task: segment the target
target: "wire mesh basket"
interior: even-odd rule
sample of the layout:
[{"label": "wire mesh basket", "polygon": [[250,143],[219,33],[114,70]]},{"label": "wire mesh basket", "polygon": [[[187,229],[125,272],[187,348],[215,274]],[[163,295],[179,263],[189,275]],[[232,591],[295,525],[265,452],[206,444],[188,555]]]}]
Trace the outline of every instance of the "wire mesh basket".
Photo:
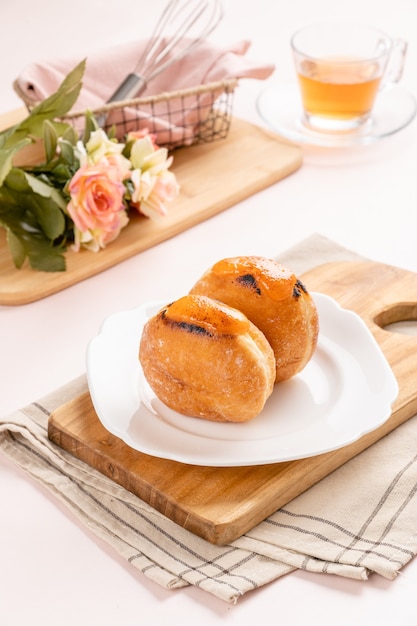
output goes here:
[{"label": "wire mesh basket", "polygon": [[[156,144],[172,149],[202,143],[207,143],[226,138],[231,126],[234,91],[238,83],[238,79],[229,79],[223,81],[201,85],[181,90],[106,104],[92,111],[100,125],[107,132],[111,131],[121,141],[128,133],[146,129],[155,136]],[[73,125],[81,135],[84,130],[85,111],[68,113],[62,120]],[[15,83],[15,89],[30,111],[34,106],[33,102],[29,103]]]}]

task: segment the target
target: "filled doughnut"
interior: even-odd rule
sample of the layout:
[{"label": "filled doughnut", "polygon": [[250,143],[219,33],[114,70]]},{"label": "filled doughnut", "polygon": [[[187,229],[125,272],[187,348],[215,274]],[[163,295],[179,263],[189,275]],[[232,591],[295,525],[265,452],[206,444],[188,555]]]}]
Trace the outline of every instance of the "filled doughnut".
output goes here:
[{"label": "filled doughnut", "polygon": [[314,301],[303,284],[290,269],[274,260],[257,256],[239,256],[219,261],[201,277],[189,292],[194,295],[204,295],[218,300],[243,312],[265,335],[273,349],[276,362],[276,382],[287,380],[302,370],[311,358],[316,348],[319,330],[318,314]]},{"label": "filled doughnut", "polygon": [[273,351],[263,333],[240,311],[205,296],[195,295],[186,295],[163,308],[147,321],[144,327],[139,346],[139,358],[145,377],[156,396],[170,408],[185,415],[221,422],[246,422],[260,413],[273,390],[275,377],[275,361]]}]

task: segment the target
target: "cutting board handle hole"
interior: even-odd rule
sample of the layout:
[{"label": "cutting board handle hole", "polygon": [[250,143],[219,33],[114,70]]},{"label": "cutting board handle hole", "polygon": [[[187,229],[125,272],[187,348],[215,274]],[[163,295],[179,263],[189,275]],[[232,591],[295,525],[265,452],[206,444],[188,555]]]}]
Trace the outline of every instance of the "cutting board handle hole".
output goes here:
[{"label": "cutting board handle hole", "polygon": [[375,316],[374,321],[378,326],[387,331],[417,336],[417,303],[400,303],[393,306]]}]

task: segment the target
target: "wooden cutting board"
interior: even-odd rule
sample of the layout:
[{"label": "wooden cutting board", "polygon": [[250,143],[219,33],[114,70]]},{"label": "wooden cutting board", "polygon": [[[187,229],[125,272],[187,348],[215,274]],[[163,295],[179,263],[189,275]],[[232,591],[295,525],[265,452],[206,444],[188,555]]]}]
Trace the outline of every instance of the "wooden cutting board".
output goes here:
[{"label": "wooden cutting board", "polygon": [[[6,243],[5,229],[0,228],[0,305],[20,305],[46,297],[111,267],[211,217],[296,171],[302,163],[301,149],[275,134],[242,120],[233,119],[228,137],[223,140],[181,149],[174,152],[173,170],[181,187],[180,194],[171,208],[168,216],[157,222],[135,215],[116,241],[97,254],[84,250],[78,253],[70,251],[66,253],[67,268],[66,272],[48,273],[36,271],[26,266],[18,271],[14,266]],[[0,116],[0,128],[7,126]],[[10,124],[17,121],[13,118],[9,118]]]},{"label": "wooden cutting board", "polygon": [[323,265],[305,274],[303,279],[309,289],[333,296],[343,307],[354,310],[362,317],[377,340],[391,365],[399,385],[399,395],[394,405],[392,415],[384,425],[342,449],[310,458],[262,466],[219,468],[194,466],[156,458],[135,451],[106,431],[97,418],[88,393],[77,397],[55,411],[49,418],[49,437],[55,443],[137,495],[156,509],[181,526],[215,544],[226,544],[237,538],[357,454],[417,413],[417,337],[386,330],[386,326],[397,321],[417,319],[417,274],[393,267],[371,262],[344,262]]}]

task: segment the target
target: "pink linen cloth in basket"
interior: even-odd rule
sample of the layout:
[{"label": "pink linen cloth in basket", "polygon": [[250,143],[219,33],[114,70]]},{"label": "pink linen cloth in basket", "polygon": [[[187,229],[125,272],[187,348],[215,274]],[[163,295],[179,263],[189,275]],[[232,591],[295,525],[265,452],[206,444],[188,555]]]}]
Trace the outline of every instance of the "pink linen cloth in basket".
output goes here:
[{"label": "pink linen cloth in basket", "polygon": [[[252,43],[245,40],[228,47],[218,47],[206,41],[197,46],[189,55],[176,62],[148,83],[145,90],[140,94],[140,99],[163,93],[172,92],[235,78],[239,79],[248,78],[264,80],[272,74],[275,68],[273,64],[260,62],[249,59],[246,55]],[[133,71],[148,40],[139,40],[134,42],[102,50],[88,56],[81,94],[74,108],[77,111],[94,110],[104,105],[127,75]],[[67,74],[80,62],[81,58],[65,58],[30,64],[21,73],[15,82],[16,88],[28,106],[36,104],[55,92]],[[169,115],[169,121],[164,115],[165,102],[155,104],[153,111],[152,126],[154,130],[169,132],[171,138],[176,136],[185,138],[184,144],[192,143],[197,126],[210,111],[213,101],[213,94],[209,93],[198,97],[194,95],[189,96],[177,106],[172,106],[174,113]],[[124,125],[124,132],[138,129],[138,111],[129,111],[128,107],[123,109],[123,118],[128,121],[132,119],[132,127]],[[117,124],[121,109],[115,109],[108,114],[107,125]],[[150,116],[146,111],[142,114],[143,122],[139,126],[145,128]],[[164,143],[163,139],[158,133],[158,143]]]}]

